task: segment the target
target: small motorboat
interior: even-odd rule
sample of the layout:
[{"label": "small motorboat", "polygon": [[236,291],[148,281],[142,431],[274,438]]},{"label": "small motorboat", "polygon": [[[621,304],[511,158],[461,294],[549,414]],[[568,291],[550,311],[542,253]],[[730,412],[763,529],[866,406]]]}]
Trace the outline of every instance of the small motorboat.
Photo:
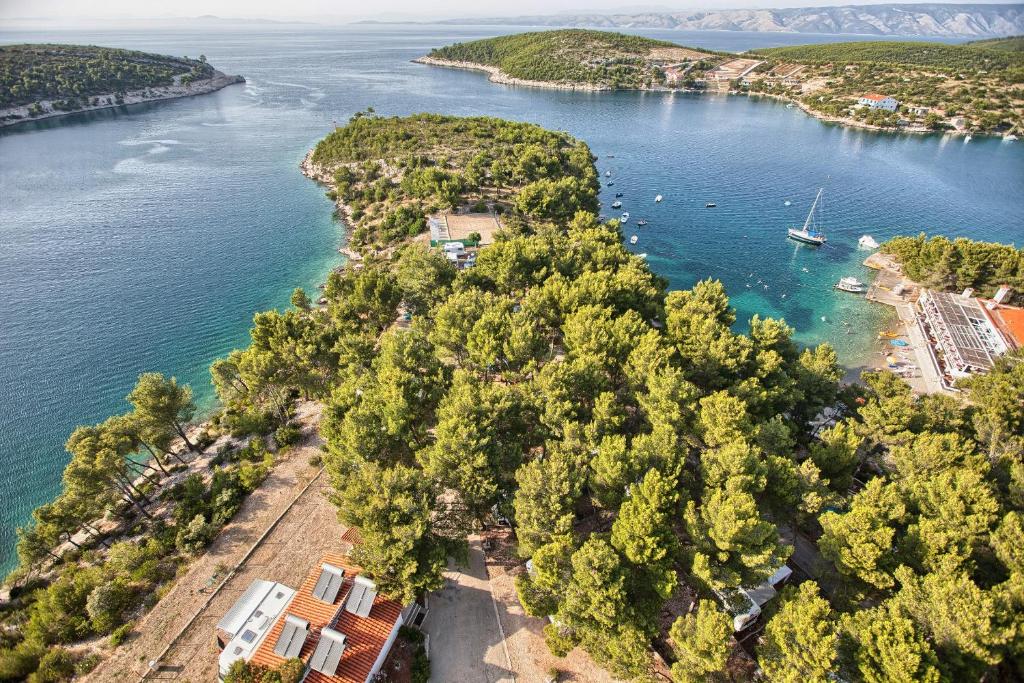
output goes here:
[{"label": "small motorboat", "polygon": [[638,226],[644,226],[648,225],[648,221],[644,219],[640,219],[636,222]]},{"label": "small motorboat", "polygon": [[1007,142],[1011,142],[1016,141],[1018,140],[1018,136],[1014,134],[1006,134],[1008,135],[1004,135],[1003,140]]},{"label": "small motorboat", "polygon": [[858,246],[860,249],[871,250],[879,248],[880,244],[869,235],[864,235],[859,238],[858,242]]},{"label": "small motorboat", "polygon": [[655,201],[656,203],[660,203],[663,199],[663,196],[659,194],[655,197]]},{"label": "small motorboat", "polygon": [[615,193],[615,197],[618,198],[619,198],[623,197],[623,193],[619,192],[617,193]]},{"label": "small motorboat", "polygon": [[640,258],[645,259],[646,259],[648,255],[646,252],[636,255]]},{"label": "small motorboat", "polygon": [[606,177],[610,177],[611,176],[611,172],[610,171],[606,171],[605,175]]},{"label": "small motorboat", "polygon": [[621,221],[624,222],[628,221],[630,215],[628,212],[624,212],[621,216]]},{"label": "small motorboat", "polygon": [[972,140],[972,136],[968,134],[964,139],[964,144],[968,143]]},{"label": "small motorboat", "polygon": [[705,208],[714,208],[718,205],[717,204],[713,202],[708,202],[710,203],[706,203]]},{"label": "small motorboat", "polygon": [[614,186],[614,182],[608,182],[606,186],[609,187],[610,187]]},{"label": "small motorboat", "polygon": [[789,206],[793,203],[789,200],[786,200],[784,203],[785,206]]},{"label": "small motorboat", "polygon": [[631,236],[630,240],[630,244],[634,244],[635,245],[638,241],[638,236],[634,234],[634,235]]},{"label": "small motorboat", "polygon": [[855,277],[843,277],[834,287],[838,290],[851,293],[865,293],[867,290],[867,285]]},{"label": "small motorboat", "polygon": [[788,109],[789,108],[794,108],[796,104],[790,103],[786,105]]},{"label": "small motorboat", "polygon": [[614,201],[611,206],[613,209],[617,209],[621,208],[623,202],[619,201]]}]

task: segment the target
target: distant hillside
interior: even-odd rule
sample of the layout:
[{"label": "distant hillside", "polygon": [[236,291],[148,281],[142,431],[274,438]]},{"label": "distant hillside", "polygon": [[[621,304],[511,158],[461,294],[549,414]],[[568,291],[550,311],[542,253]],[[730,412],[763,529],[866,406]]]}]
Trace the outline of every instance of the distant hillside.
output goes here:
[{"label": "distant hillside", "polygon": [[1015,52],[1024,52],[1024,36],[1012,36],[1006,38],[972,41],[966,44],[975,47]]},{"label": "distant hillside", "polygon": [[686,48],[669,42],[602,31],[572,29],[519,34],[456,44],[432,50],[429,58],[496,67],[509,77],[530,81],[582,84],[602,88],[646,88],[662,77],[657,65],[714,56],[709,51]]},{"label": "distant hillside", "polygon": [[134,51],[91,46],[46,44],[24,44],[0,47],[0,108],[29,104],[42,100],[71,100],[85,97],[175,84],[175,76],[183,83],[211,78],[214,68],[202,60],[166,56]]},{"label": "distant hillside", "polygon": [[949,45],[941,43],[902,41],[874,41],[870,42],[854,42],[807,45],[753,50],[751,53],[776,59],[811,64],[837,63],[842,64],[874,63],[940,69],[994,72],[1024,68],[1024,54],[1019,54],[1006,49],[991,49],[987,43],[971,43],[963,45]]},{"label": "distant hillside", "polygon": [[535,26],[567,26],[613,28],[654,28],[688,30],[724,30],[769,32],[836,33],[876,35],[967,37],[991,37],[1024,34],[1024,4],[930,4],[891,4],[856,6],[676,12],[652,12],[608,15],[591,13],[452,20],[442,23]]}]

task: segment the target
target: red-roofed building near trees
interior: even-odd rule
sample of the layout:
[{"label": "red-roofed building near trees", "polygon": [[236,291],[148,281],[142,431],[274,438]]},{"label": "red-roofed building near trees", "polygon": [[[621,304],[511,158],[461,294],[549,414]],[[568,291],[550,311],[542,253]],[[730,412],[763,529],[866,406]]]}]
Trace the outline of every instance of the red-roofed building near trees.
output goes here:
[{"label": "red-roofed building near trees", "polygon": [[[286,606],[275,615],[273,623],[252,650],[250,656],[241,657],[253,664],[273,669],[293,658],[301,658],[306,668],[304,683],[368,683],[380,670],[397,636],[400,627],[414,617],[419,608],[416,602],[406,607],[378,593],[376,587],[346,555],[327,554],[312,570]],[[222,677],[234,660],[225,661],[226,649],[221,658]]]},{"label": "red-roofed building near trees", "polygon": [[895,99],[891,97],[882,95],[875,93],[869,93],[860,97],[858,104],[874,109],[880,109],[895,112],[899,106],[899,102]]}]

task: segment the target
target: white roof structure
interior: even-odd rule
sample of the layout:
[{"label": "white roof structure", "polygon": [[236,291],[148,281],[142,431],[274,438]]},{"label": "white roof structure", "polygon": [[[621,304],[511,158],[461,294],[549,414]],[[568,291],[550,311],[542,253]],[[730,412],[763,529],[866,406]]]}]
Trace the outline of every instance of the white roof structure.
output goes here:
[{"label": "white roof structure", "polygon": [[294,590],[282,584],[264,580],[255,580],[218,623],[217,628],[232,637],[219,656],[219,666],[221,674],[226,674],[232,663],[239,659],[249,660],[280,614],[295,594]]}]

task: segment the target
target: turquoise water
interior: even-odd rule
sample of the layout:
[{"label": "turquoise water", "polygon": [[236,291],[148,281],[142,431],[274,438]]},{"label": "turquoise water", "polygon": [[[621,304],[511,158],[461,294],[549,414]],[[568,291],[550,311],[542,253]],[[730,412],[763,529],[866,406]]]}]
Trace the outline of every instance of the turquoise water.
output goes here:
[{"label": "turquoise water", "polygon": [[[431,68],[409,62],[432,46],[514,30],[441,27],[356,27],[336,30],[109,33],[0,33],[0,42],[82,42],[188,55],[204,53],[217,68],[247,76],[249,82],[208,96],[36,123],[0,132],[0,451],[5,466],[0,471],[0,560],[9,568],[14,527],[59,489],[59,474],[66,460],[62,445],[75,424],[95,422],[126,407],[123,400],[140,371],[159,370],[191,383],[206,406],[212,398],[206,368],[211,360],[244,343],[253,312],[285,304],[295,285],[313,289],[336,263],[343,235],[320,188],[303,178],[296,167],[306,150],[332,127],[368,105],[387,115],[421,111],[497,115],[568,131],[588,141],[616,185],[603,191],[606,205],[621,191],[625,210],[651,224],[631,230],[654,269],[680,288],[707,276],[722,279],[744,320],[754,313],[786,317],[804,342],[833,341],[849,366],[861,362],[884,311],[831,289],[841,275],[865,275],[854,243],[865,231],[879,238],[922,230],[1019,243],[1024,235],[1024,146],[991,140],[883,135],[828,126],[775,102],[735,97],[624,93],[585,94],[494,86],[479,74]],[[826,37],[651,31],[644,34],[719,50],[803,42]],[[824,213],[830,245],[817,251],[785,240],[785,227],[802,221],[817,188],[826,186]]]}]

